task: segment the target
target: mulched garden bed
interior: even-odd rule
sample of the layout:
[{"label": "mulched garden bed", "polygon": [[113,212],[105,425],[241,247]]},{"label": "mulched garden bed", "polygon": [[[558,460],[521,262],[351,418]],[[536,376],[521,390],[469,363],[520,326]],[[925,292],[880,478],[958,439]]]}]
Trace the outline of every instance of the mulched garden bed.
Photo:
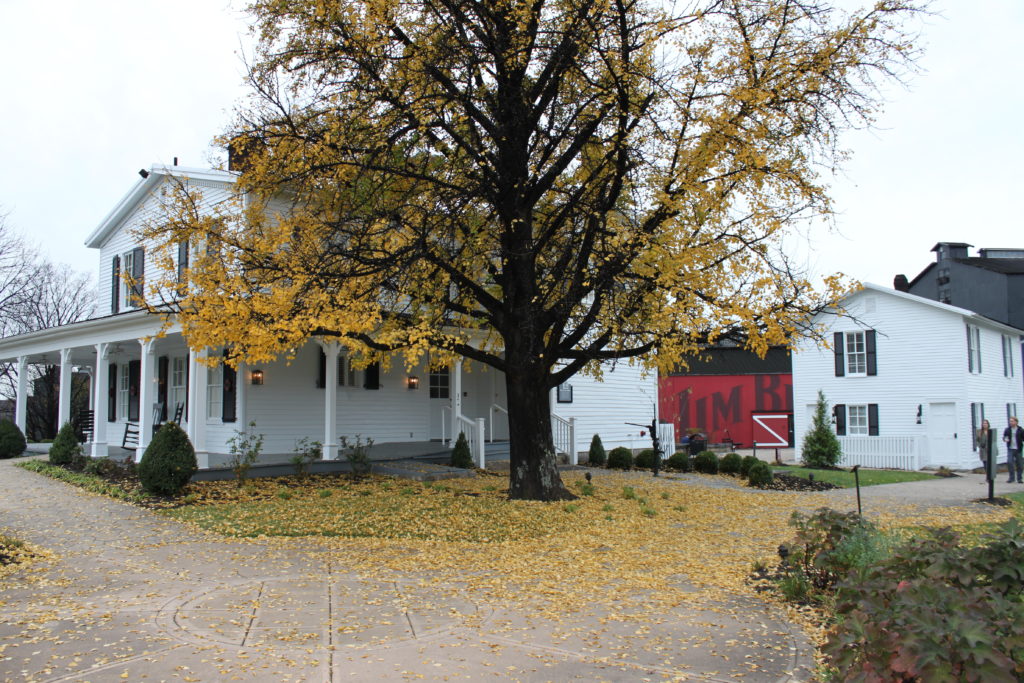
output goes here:
[{"label": "mulched garden bed", "polygon": [[761,488],[772,490],[791,491],[823,491],[842,488],[834,484],[827,482],[818,480],[812,481],[806,478],[780,473],[775,473],[773,482]]}]

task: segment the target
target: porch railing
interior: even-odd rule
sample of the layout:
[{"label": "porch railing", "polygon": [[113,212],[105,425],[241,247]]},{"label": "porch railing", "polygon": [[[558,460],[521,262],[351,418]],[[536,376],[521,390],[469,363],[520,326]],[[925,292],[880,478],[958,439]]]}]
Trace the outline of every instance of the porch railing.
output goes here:
[{"label": "porch railing", "polygon": [[575,418],[565,419],[553,413],[551,415],[553,440],[556,453],[564,453],[568,455],[570,463],[574,465],[578,464],[578,452],[576,447]]},{"label": "porch railing", "polygon": [[[485,453],[485,438],[486,426],[483,418],[472,419],[460,414],[457,418],[461,431],[465,434],[470,447],[471,457],[478,467],[484,468],[486,464]],[[441,441],[449,447],[453,447],[458,436],[454,433],[449,441],[447,431],[452,412],[451,406],[443,406],[440,413],[441,421]]]},{"label": "porch railing", "polygon": [[847,467],[858,465],[868,468],[878,468],[908,470],[920,470],[923,461],[924,449],[924,437],[916,436],[839,436],[838,438],[842,451],[840,466]]},{"label": "porch railing", "polygon": [[496,410],[508,415],[508,410],[504,407],[496,403],[492,403],[489,410],[489,432],[488,441],[493,442],[495,433],[494,424],[494,415]]}]

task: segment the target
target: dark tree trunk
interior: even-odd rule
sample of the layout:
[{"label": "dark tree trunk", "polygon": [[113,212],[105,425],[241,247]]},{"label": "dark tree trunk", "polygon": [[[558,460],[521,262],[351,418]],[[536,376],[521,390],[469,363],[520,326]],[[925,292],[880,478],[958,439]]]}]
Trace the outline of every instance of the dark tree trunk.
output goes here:
[{"label": "dark tree trunk", "polygon": [[564,487],[557,466],[552,436],[546,369],[535,368],[534,372],[517,370],[510,364],[506,377],[510,448],[510,498],[542,501],[569,500],[577,497]]}]

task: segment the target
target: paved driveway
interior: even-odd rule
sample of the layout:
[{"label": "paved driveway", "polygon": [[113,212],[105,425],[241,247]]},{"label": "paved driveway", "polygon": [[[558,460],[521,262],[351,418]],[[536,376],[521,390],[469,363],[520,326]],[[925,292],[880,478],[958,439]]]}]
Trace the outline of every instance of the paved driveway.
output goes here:
[{"label": "paved driveway", "polygon": [[284,544],[234,541],[201,534],[159,515],[81,491],[0,461],[0,527],[59,555],[56,560],[19,574],[0,585],[0,680],[9,681],[301,681],[386,679],[563,681],[568,680],[729,680],[762,681],[807,680],[810,663],[808,645],[794,627],[760,602],[739,600],[716,609],[685,607],[646,615],[643,626],[598,609],[565,616],[556,625],[513,605],[495,605],[448,587],[422,585],[414,575],[383,581],[363,574],[339,560],[343,540],[329,554],[298,542]]}]

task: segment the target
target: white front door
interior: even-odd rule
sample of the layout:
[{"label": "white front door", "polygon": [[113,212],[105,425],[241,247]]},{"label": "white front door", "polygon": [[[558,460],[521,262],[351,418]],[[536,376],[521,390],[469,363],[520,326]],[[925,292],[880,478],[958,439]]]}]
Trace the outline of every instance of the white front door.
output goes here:
[{"label": "white front door", "polygon": [[956,404],[951,402],[930,403],[927,419],[928,451],[925,465],[957,465],[957,450],[958,438],[956,424]]}]

